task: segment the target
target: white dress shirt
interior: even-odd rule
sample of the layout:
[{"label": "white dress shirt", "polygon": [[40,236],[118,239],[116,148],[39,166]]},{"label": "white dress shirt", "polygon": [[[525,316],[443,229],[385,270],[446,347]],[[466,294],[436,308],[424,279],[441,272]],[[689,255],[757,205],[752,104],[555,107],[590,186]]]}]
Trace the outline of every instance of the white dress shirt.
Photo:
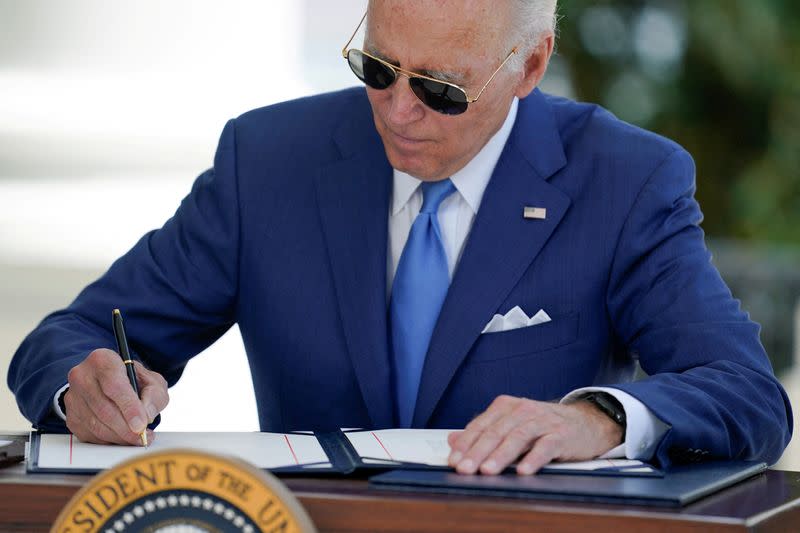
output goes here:
[{"label": "white dress shirt", "polygon": [[[518,101],[515,97],[503,125],[472,160],[463,168],[450,177],[457,191],[440,203],[438,216],[451,279],[462,253],[486,188],[513,126],[517,113]],[[593,391],[602,391],[613,395],[622,405],[626,412],[627,428],[624,442],[604,455],[606,457],[623,457],[647,460],[652,457],[661,438],[669,428],[638,400],[625,392],[609,387],[587,387],[576,390],[565,396],[562,402],[569,401],[580,395]],[[413,223],[422,206],[422,192],[420,188],[422,181],[398,170],[393,171],[393,190],[388,223],[387,295],[391,295],[391,288],[399,261]]]},{"label": "white dress shirt", "polygon": [[[505,121],[498,131],[466,166],[451,176],[456,192],[443,200],[438,211],[438,217],[451,278],[463,251],[464,246],[478,211],[483,195],[515,121],[519,101],[515,98]],[[389,216],[388,288],[390,292],[396,270],[411,227],[422,206],[423,197],[420,187],[422,181],[398,170],[393,171],[393,190]]]}]

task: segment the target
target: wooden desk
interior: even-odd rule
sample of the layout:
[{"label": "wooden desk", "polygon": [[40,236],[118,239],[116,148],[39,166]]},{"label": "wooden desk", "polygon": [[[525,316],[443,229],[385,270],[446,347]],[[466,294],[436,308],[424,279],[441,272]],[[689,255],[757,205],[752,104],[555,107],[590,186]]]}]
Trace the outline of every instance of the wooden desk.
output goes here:
[{"label": "wooden desk", "polygon": [[[370,488],[365,479],[284,478],[285,483],[305,507],[320,531],[397,532],[403,531],[464,532],[564,531],[569,532],[585,531],[622,533],[628,531],[642,532],[775,532],[800,531],[800,472],[770,471],[678,510],[635,506],[591,504],[392,492]],[[22,464],[0,470],[0,531],[47,531],[61,509],[89,477],[73,475],[26,474]]]}]

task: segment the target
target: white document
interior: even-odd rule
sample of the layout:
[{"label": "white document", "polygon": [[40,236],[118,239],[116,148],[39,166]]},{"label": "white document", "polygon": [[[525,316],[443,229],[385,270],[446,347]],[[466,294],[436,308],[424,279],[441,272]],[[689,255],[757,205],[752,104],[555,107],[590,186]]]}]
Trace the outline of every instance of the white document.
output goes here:
[{"label": "white document", "polygon": [[125,460],[153,451],[175,448],[186,448],[237,457],[258,467],[268,469],[312,463],[327,462],[328,458],[314,435],[310,435],[246,432],[157,432],[154,440],[148,448],[137,446],[101,445],[85,443],[68,434],[44,434],[40,436],[38,468],[81,469],[107,469]]},{"label": "white document", "polygon": [[652,467],[645,465],[640,460],[624,459],[596,459],[594,460],[567,462],[552,462],[546,465],[547,469],[551,471],[560,470],[583,470],[587,471],[602,470],[623,469],[629,472],[634,471],[647,472],[652,471]]},{"label": "white document", "polygon": [[504,315],[495,314],[482,331],[482,333],[490,333],[506,331],[537,325],[551,321],[549,315],[541,308],[534,316],[529,318],[519,306],[514,307]]},{"label": "white document", "polygon": [[447,435],[455,430],[415,429],[388,429],[384,430],[351,432],[345,433],[353,447],[365,463],[378,464],[385,461],[408,462],[437,466],[447,466],[447,459],[450,452],[450,448],[447,442]]},{"label": "white document", "polygon": [[[158,432],[150,447],[88,444],[69,434],[43,434],[39,436],[36,469],[79,470],[100,470],[110,468],[123,461],[153,451],[180,448],[186,448],[235,457],[264,469],[300,466],[323,470],[334,467],[315,435],[247,432]],[[442,467],[448,467],[447,459],[451,450],[446,437],[455,430],[423,429],[388,429],[384,430],[346,432],[345,435],[364,464],[391,467],[403,462]],[[544,471],[580,471],[617,470],[631,472],[645,472],[654,470],[641,461],[622,459],[597,459],[589,461],[552,463],[545,466]]]},{"label": "white document", "polygon": [[[425,429],[390,429],[385,430],[350,432],[345,434],[365,464],[386,464],[390,466],[392,462],[410,462],[432,466],[448,466],[447,459],[451,450],[446,437],[455,430]],[[544,467],[548,472],[563,471],[587,471],[618,470],[628,472],[648,473],[654,471],[652,467],[638,460],[620,459],[594,459],[596,460],[565,462],[551,462]]]}]

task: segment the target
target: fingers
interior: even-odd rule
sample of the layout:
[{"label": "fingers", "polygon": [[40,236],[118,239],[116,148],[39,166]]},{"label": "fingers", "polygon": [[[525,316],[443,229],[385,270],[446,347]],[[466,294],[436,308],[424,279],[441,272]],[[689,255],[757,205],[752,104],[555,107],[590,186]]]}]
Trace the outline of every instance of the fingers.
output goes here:
[{"label": "fingers", "polygon": [[543,466],[558,458],[559,456],[559,439],[552,435],[547,435],[536,440],[532,448],[517,465],[517,473],[520,475],[530,475],[535,473],[540,470]]},{"label": "fingers", "polygon": [[159,373],[148,370],[139,362],[135,360],[134,365],[136,371],[140,392],[140,397],[149,421],[150,424],[162,410],[166,408],[169,402],[168,386],[166,380]]},{"label": "fingers", "polygon": [[527,421],[532,415],[531,411],[539,402],[504,395],[496,398],[486,411],[470,422],[457,440],[451,441],[452,451],[449,462],[459,473],[472,474],[479,470],[487,474],[497,474],[510,464],[523,452],[529,450],[532,440],[539,436],[538,426]]},{"label": "fingers", "polygon": [[452,450],[448,460],[449,464],[457,469],[461,473],[474,473],[485,456],[477,450],[472,451],[478,439],[484,436],[485,440],[481,445],[481,450],[499,437],[492,432],[484,433],[498,421],[506,417],[516,406],[521,399],[503,395],[496,398],[486,410],[467,425],[464,431],[452,434],[447,438]]},{"label": "fingers", "polygon": [[[131,386],[126,374],[112,373],[108,372],[99,378],[99,391],[94,388],[87,391],[90,404],[99,416],[107,415],[110,422],[113,415],[111,406],[116,408],[121,414],[126,427],[131,431],[138,434],[145,429],[147,414],[140,400]],[[117,427],[116,417],[112,426],[116,431],[124,431],[123,427]],[[107,404],[112,404],[104,410]]]},{"label": "fingers", "polygon": [[107,400],[95,403],[89,403],[76,389],[70,388],[65,395],[64,400],[67,411],[67,428],[81,440],[86,442],[101,443],[136,444],[139,438],[137,434],[131,431],[124,422],[118,409],[114,404]]},{"label": "fingers", "polygon": [[[488,443],[479,449],[479,453],[485,454],[485,459],[481,461],[479,469],[483,474],[497,474],[513,463],[522,454],[531,449],[532,444],[545,434],[545,427],[542,423],[532,420],[517,422],[509,417],[504,423],[505,437],[496,445],[490,447]],[[516,423],[512,428],[507,428]]]},{"label": "fingers", "polygon": [[[151,418],[144,402],[139,399],[129,382],[124,364],[118,354],[109,349],[99,349],[92,352],[85,360],[70,371],[68,377],[70,387],[64,399],[67,410],[67,427],[79,438],[88,442],[130,444],[137,445],[140,441],[139,434],[144,431],[147,423]],[[143,380],[147,391],[146,396],[148,404],[156,415],[167,402],[166,384],[161,376],[142,367]]]},{"label": "fingers", "polygon": [[92,412],[83,399],[70,389],[65,393],[64,400],[68,415],[66,423],[70,432],[82,441],[100,444],[105,444],[114,443],[119,441],[119,436],[112,430],[98,419]]},{"label": "fingers", "polygon": [[516,473],[523,475],[533,474],[550,461],[563,459],[576,460],[593,458],[613,447],[609,444],[615,437],[619,443],[619,431],[612,420],[589,405],[572,404],[562,405],[506,396],[500,396],[461,432],[455,432],[447,438],[452,450],[448,461],[459,473],[466,474],[498,474],[521,457]]}]

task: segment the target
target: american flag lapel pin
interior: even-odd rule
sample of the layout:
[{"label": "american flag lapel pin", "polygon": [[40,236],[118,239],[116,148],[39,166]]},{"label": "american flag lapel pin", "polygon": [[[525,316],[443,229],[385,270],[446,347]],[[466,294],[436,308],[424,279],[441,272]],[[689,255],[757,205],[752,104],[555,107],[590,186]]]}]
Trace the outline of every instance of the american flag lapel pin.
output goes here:
[{"label": "american flag lapel pin", "polygon": [[546,208],[540,207],[535,207],[525,206],[524,208],[523,215],[525,219],[535,219],[542,220],[546,219]]}]

